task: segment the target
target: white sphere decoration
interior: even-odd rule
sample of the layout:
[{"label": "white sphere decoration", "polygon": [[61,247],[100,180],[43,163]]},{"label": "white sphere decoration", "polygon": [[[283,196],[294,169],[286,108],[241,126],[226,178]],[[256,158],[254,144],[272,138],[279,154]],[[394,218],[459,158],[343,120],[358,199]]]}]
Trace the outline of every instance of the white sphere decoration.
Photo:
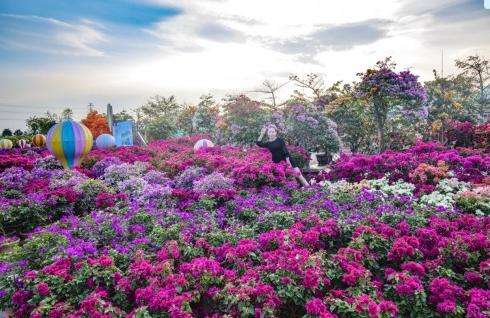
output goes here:
[{"label": "white sphere decoration", "polygon": [[107,149],[111,149],[116,147],[116,143],[115,139],[112,135],[108,134],[101,134],[101,135],[97,137],[95,143],[97,148],[106,150]]},{"label": "white sphere decoration", "polygon": [[204,149],[214,147],[214,146],[213,142],[207,139],[201,139],[196,142],[194,146],[194,151],[199,151],[197,150]]}]

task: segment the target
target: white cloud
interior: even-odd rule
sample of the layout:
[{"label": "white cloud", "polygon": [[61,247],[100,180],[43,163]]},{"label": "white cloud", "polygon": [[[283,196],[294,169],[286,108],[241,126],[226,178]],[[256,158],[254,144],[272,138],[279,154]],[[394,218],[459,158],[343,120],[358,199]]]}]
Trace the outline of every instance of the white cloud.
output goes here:
[{"label": "white cloud", "polygon": [[21,49],[47,53],[80,56],[88,56],[97,57],[104,56],[104,52],[97,48],[97,45],[107,41],[106,35],[99,30],[101,25],[87,19],[83,19],[78,23],[70,23],[55,19],[31,15],[0,14],[1,21],[9,32],[5,32],[4,36],[0,36],[0,42],[6,46],[15,49]]}]

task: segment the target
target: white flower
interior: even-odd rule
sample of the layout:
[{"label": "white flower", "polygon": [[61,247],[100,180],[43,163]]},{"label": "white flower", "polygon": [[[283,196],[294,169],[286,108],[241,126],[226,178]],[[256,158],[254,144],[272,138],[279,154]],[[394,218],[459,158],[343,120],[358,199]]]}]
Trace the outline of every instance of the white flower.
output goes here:
[{"label": "white flower", "polygon": [[432,193],[428,194],[422,196],[419,201],[422,205],[434,207],[443,207],[447,209],[452,209],[455,202],[454,198],[454,194],[445,194],[438,191],[433,191]]}]

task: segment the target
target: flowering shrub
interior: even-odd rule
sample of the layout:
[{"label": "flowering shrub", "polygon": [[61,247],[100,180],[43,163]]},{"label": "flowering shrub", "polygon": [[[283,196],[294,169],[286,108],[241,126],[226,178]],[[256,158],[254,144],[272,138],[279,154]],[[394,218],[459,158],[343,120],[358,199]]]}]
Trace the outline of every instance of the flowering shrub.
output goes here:
[{"label": "flowering shrub", "polygon": [[455,200],[458,207],[464,211],[468,213],[474,213],[478,215],[490,215],[490,185],[482,185],[474,188],[470,190],[465,190],[461,191],[455,196]]},{"label": "flowering shrub", "polygon": [[[490,262],[488,257],[490,218],[484,211],[488,197],[487,185],[463,182],[458,176],[466,176],[464,172],[454,173],[455,178],[447,178],[456,165],[450,160],[445,160],[448,170],[433,186],[434,191],[419,195],[417,185],[410,183],[410,169],[401,177],[390,180],[391,176],[358,182],[330,181],[307,188],[299,188],[284,164],[270,164],[269,154],[257,148],[217,147],[197,152],[192,151],[193,137],[155,142],[147,148],[128,149],[128,158],[119,150],[91,153],[91,164],[79,170],[65,171],[41,154],[32,155],[32,166],[13,165],[5,168],[0,177],[0,219],[3,231],[0,237],[0,308],[17,317],[247,317],[255,316],[296,317],[434,317],[452,315],[456,317],[484,317],[488,311]],[[137,151],[140,161],[126,162]],[[423,145],[416,151],[425,157]],[[414,170],[422,162],[414,161]]]},{"label": "flowering shrub", "polygon": [[452,120],[447,122],[448,127],[446,131],[446,137],[447,141],[450,145],[462,147],[471,147],[473,144],[475,136],[475,128],[472,122],[467,121],[463,122]]},{"label": "flowering shrub", "polygon": [[223,124],[221,127],[224,139],[230,143],[239,144],[254,144],[257,138],[261,128],[266,122],[268,114],[261,103],[253,100],[244,95],[240,95],[236,96],[230,96],[223,107],[224,109]]},{"label": "flowering shrub", "polygon": [[485,149],[488,151],[490,148],[490,122],[487,122],[487,123],[479,125],[475,127],[475,145],[474,143],[475,148]]},{"label": "flowering shrub", "polygon": [[328,119],[325,114],[314,105],[296,102],[298,103],[288,104],[284,110],[284,119],[280,123],[279,127],[283,126],[286,138],[290,142],[310,151],[315,150],[321,150],[332,153],[338,151],[339,147],[339,142],[335,123]]},{"label": "flowering shrub", "polygon": [[413,182],[422,193],[432,191],[435,185],[443,178],[452,175],[463,181],[478,183],[482,182],[490,170],[490,156],[472,150],[462,149],[447,149],[435,142],[422,142],[406,150],[398,152],[387,151],[377,155],[367,155],[355,154],[341,157],[323,177],[330,180],[336,180],[343,179],[351,181],[359,181],[363,179],[378,179],[387,175],[392,182],[398,180]]}]

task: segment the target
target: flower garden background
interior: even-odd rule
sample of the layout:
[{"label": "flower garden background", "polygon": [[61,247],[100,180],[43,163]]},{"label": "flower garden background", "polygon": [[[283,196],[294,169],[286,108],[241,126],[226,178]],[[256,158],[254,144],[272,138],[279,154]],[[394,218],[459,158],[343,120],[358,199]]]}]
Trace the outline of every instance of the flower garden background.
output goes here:
[{"label": "flower garden background", "polygon": [[[318,75],[290,78],[303,90],[284,102],[257,102],[244,95],[230,97],[220,105],[206,95],[197,106],[179,105],[174,98],[155,97],[137,110],[137,125],[151,141],[147,146],[123,147],[111,150],[93,149],[76,169],[64,169],[45,147],[0,149],[0,309],[16,317],[430,317],[488,317],[490,310],[490,215],[490,124],[485,121],[488,101],[475,83],[471,66],[475,56],[459,61],[462,73],[443,78],[435,74],[435,80],[422,85],[410,71],[397,71],[389,58],[360,74],[358,82],[324,87]],[[307,176],[317,183],[300,189],[290,166],[272,163],[269,152],[252,145],[263,123],[276,123],[296,160],[307,164],[310,151],[319,150],[331,153],[341,151],[340,158],[330,164],[327,170]],[[45,133],[58,118],[50,114],[28,119],[29,132],[6,137],[16,141],[34,133]],[[83,121],[95,137],[109,130],[104,115],[93,111]],[[213,139],[217,146],[195,151],[192,146],[203,137]],[[115,115],[119,119],[131,117],[126,112]],[[268,84],[272,98],[277,87]]]}]

